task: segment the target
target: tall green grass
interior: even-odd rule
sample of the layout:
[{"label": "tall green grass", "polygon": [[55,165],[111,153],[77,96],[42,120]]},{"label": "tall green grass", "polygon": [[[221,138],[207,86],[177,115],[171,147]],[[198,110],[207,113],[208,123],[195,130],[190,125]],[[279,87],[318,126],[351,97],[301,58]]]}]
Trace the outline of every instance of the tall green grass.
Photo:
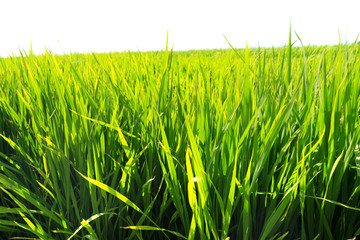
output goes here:
[{"label": "tall green grass", "polygon": [[0,59],[0,237],[18,239],[32,238],[43,239],[300,239],[350,239],[360,235],[360,156],[359,149],[360,129],[359,125],[360,61],[358,44],[332,46],[291,48],[291,39],[285,48],[174,52],[167,49],[163,52],[54,55],[48,52],[41,56],[27,55]]}]

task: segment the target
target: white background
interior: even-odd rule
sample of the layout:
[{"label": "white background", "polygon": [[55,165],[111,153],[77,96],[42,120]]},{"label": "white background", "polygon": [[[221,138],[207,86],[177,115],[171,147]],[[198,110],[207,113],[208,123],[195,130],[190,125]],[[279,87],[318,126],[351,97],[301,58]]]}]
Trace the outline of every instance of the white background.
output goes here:
[{"label": "white background", "polygon": [[160,50],[165,48],[167,31],[169,32],[169,46],[174,45],[175,50],[219,48],[230,48],[223,35],[228,38],[234,47],[244,47],[247,41],[250,47],[259,47],[282,46],[287,43],[291,23],[294,42],[296,38],[294,31],[298,33],[305,45],[337,44],[340,38],[342,43],[353,43],[360,32],[360,1],[348,0],[329,1],[305,0],[300,1],[286,0],[240,0],[236,1],[226,0],[211,1],[189,0],[174,1],[170,0],[135,0],[119,1],[103,0],[99,1],[67,0],[56,1],[52,0],[0,0],[0,56],[5,57],[13,54],[18,55],[19,49],[29,52],[31,42],[35,53],[44,53],[45,48],[59,54],[73,52],[98,52],[121,51],[127,50],[136,51]]}]

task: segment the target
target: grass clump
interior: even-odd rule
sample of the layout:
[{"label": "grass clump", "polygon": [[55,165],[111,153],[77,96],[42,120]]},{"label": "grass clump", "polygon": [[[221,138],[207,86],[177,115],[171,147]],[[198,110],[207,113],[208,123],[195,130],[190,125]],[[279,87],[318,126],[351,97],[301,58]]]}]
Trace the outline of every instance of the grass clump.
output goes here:
[{"label": "grass clump", "polygon": [[358,45],[292,48],[290,44],[285,48],[173,52],[167,50],[163,52],[55,55],[50,53],[0,59],[0,234],[2,238],[25,237],[44,239],[197,239],[347,239],[360,235],[359,116],[360,59]]}]

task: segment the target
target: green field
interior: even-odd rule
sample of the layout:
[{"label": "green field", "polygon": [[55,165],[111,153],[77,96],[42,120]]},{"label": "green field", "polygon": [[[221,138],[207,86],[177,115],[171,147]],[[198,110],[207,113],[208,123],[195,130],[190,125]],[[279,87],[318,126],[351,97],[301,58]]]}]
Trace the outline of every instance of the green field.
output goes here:
[{"label": "green field", "polygon": [[360,118],[360,47],[358,43],[334,46],[213,50],[174,52],[169,49],[158,52],[126,52],[120,53],[55,55],[50,52],[37,56],[31,53],[0,59],[0,239],[234,239],[352,239],[360,235]]}]

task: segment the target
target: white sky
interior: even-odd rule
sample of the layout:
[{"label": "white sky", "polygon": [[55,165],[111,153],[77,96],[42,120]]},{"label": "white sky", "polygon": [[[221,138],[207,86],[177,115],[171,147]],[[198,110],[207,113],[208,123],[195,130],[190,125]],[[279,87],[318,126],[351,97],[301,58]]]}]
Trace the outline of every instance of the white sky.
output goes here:
[{"label": "white sky", "polygon": [[[82,52],[102,52],[130,50],[135,51],[160,50],[165,48],[167,30],[169,34],[169,46],[174,45],[175,50],[218,48],[230,48],[223,35],[227,37],[234,47],[245,47],[247,41],[250,46],[282,46],[288,42],[289,27],[291,22],[293,33],[297,31],[305,45],[335,44],[339,43],[339,31],[342,42],[353,43],[360,32],[360,1],[350,0],[303,0],[299,1],[287,0],[220,0],[216,1],[190,0],[175,1],[171,0],[128,0],[124,1],[100,0],[96,1],[88,0],[0,0],[0,56],[5,57],[12,54],[19,55],[19,48],[29,52],[31,40],[35,53],[43,53],[45,48],[57,53]],[[297,36],[293,34],[293,41]]]}]

